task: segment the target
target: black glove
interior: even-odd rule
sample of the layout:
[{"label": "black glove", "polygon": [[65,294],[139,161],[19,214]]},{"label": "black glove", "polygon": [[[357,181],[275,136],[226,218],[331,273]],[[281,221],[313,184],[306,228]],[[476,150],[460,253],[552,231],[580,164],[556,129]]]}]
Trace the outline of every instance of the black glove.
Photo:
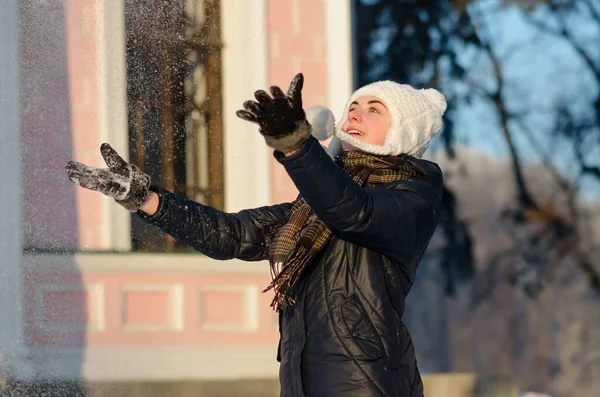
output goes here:
[{"label": "black glove", "polygon": [[71,161],[64,167],[70,181],[85,188],[101,192],[107,196],[113,198],[118,203],[131,211],[136,211],[150,195],[149,187],[151,180],[149,176],[141,171],[138,167],[129,164],[117,154],[117,153],[109,144],[105,143],[101,145],[100,152],[109,168],[94,168],[75,161]]},{"label": "black glove", "polygon": [[280,152],[288,152],[299,148],[311,136],[311,127],[307,120],[303,109],[301,92],[303,84],[303,76],[300,72],[293,79],[285,95],[277,85],[270,88],[272,98],[263,90],[255,91],[255,97],[257,101],[247,101],[243,104],[244,110],[237,110],[236,115],[245,120],[259,124],[259,132],[264,136],[267,145]]}]

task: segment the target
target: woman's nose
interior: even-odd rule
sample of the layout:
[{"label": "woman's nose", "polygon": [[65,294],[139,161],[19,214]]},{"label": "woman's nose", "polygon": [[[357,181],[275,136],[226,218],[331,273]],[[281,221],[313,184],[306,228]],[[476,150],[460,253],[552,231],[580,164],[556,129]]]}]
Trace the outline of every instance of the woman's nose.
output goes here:
[{"label": "woman's nose", "polygon": [[360,114],[357,110],[353,110],[349,112],[349,120],[353,121],[354,122],[360,122],[362,118]]}]

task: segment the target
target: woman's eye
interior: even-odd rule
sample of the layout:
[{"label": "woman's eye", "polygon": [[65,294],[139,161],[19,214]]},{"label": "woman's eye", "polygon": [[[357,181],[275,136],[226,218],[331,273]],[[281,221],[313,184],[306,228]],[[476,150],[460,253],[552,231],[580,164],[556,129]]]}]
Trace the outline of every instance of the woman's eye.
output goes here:
[{"label": "woman's eye", "polygon": [[372,107],[368,110],[371,112],[379,113],[377,109],[373,107]]}]

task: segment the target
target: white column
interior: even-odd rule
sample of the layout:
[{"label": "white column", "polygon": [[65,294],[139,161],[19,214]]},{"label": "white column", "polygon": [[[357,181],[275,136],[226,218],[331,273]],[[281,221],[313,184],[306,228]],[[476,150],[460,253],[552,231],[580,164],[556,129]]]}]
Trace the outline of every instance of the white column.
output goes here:
[{"label": "white column", "polygon": [[271,151],[267,147],[256,125],[239,119],[235,114],[236,110],[241,109],[244,101],[252,99],[254,91],[258,89],[267,89],[267,44],[266,21],[266,0],[221,0],[221,29],[223,45],[222,60],[223,90],[223,106],[225,173],[225,211],[237,211],[241,209],[266,205],[270,203],[270,175]]},{"label": "white column", "polygon": [[19,80],[19,0],[4,0],[0,15],[0,121],[0,184],[0,361],[0,371],[9,371],[14,375],[21,378],[28,378],[32,376],[31,367],[26,359],[27,349],[24,338],[23,289],[22,266],[21,266],[23,243],[21,181],[20,113]]},{"label": "white column", "polygon": [[[105,0],[98,3],[99,24],[100,28],[99,41],[100,54],[99,58],[100,70],[100,105],[101,141],[109,143],[125,159],[129,158],[126,87],[126,70],[124,8],[124,0]],[[103,239],[103,248],[114,250],[131,250],[131,218],[128,211],[115,203],[112,199],[104,198],[103,203],[103,223],[102,227]]]},{"label": "white column", "polygon": [[352,21],[353,17],[351,0],[325,0],[326,11],[327,58],[328,82],[328,106],[332,111],[338,120],[347,101],[353,92],[354,70],[353,52]]}]

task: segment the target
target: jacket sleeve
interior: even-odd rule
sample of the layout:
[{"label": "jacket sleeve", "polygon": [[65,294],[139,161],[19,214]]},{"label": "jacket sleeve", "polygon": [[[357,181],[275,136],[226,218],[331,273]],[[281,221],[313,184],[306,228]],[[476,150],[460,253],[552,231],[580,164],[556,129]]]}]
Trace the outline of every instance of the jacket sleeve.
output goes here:
[{"label": "jacket sleeve", "polygon": [[160,202],[158,210],[154,215],[150,216],[141,211],[137,211],[138,215],[148,223],[153,225],[181,242],[214,259],[223,260],[235,258],[248,261],[257,261],[267,259],[271,240],[277,229],[287,221],[292,204],[290,203],[245,210],[235,213],[226,213],[179,196],[160,188],[152,187],[151,189],[159,194]]},{"label": "jacket sleeve", "polygon": [[310,138],[296,154],[286,157],[276,151],[275,156],[284,166],[302,196],[321,220],[325,223],[336,236],[344,240],[379,252],[399,261],[410,261],[428,242],[437,224],[436,203],[420,191],[427,191],[427,182],[415,182],[401,183],[391,189],[381,187],[375,188],[364,188],[355,183],[343,168],[335,163],[315,139]]}]

